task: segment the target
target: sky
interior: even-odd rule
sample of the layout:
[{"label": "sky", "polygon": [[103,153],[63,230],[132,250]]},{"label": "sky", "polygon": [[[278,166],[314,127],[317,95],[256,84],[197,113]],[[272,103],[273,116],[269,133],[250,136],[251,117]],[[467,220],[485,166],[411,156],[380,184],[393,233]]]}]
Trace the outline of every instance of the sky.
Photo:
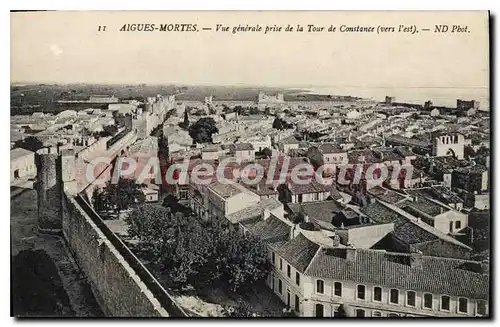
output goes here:
[{"label": "sky", "polygon": [[[139,12],[60,12],[11,13],[11,82],[90,83],[106,83],[129,84],[133,83],[290,86],[423,87],[458,87],[489,88],[488,12],[313,12],[232,12],[160,12],[145,11]],[[236,33],[214,31],[217,24],[233,27],[238,24],[292,26],[313,24],[327,28],[332,26],[381,26],[398,28],[401,24],[431,29],[411,35],[407,33],[346,33],[310,32]],[[197,24],[199,32],[119,32],[120,27],[128,23],[152,23],[156,24],[177,23]],[[468,26],[467,33],[433,33],[435,23]],[[98,25],[106,25],[106,32],[98,32]],[[213,31],[202,31],[201,27],[211,27]]]}]

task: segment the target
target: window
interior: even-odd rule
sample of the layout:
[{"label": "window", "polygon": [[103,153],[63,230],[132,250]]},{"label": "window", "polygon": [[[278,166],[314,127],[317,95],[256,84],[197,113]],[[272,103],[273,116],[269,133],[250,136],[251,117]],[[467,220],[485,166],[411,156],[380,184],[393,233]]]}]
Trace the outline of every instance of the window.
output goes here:
[{"label": "window", "polygon": [[300,311],[300,300],[298,296],[299,295],[295,295],[295,312],[299,313]]},{"label": "window", "polygon": [[373,290],[373,301],[377,302],[381,302],[382,300],[382,291],[381,287],[374,287]]},{"label": "window", "polygon": [[455,221],[455,229],[460,229],[461,227],[461,221]]},{"label": "window", "polygon": [[290,279],[291,275],[291,269],[290,265],[287,264],[287,277],[289,277]]},{"label": "window", "polygon": [[340,282],[335,282],[334,285],[334,295],[337,296],[341,297],[342,295],[342,283]]},{"label": "window", "polygon": [[287,306],[290,306],[291,302],[291,296],[290,291],[291,290],[287,289]]},{"label": "window", "polygon": [[316,283],[316,292],[320,294],[323,294],[324,292],[324,281],[322,280],[317,280]]},{"label": "window", "polygon": [[458,312],[461,313],[467,313],[468,311],[468,299],[464,298],[459,298],[458,303]]},{"label": "window", "polygon": [[295,276],[296,278],[295,277],[296,280],[296,284],[299,285],[300,285],[300,275],[297,271]]},{"label": "window", "polygon": [[442,295],[444,296],[441,296],[441,310],[445,311],[449,311],[450,309],[450,297],[446,295]]},{"label": "window", "polygon": [[274,292],[275,286],[275,278],[273,273],[271,278],[273,279],[271,279],[272,289]]},{"label": "window", "polygon": [[426,293],[424,294],[423,303],[423,308],[430,309],[432,309],[433,305],[433,298],[432,294]]},{"label": "window", "polygon": [[278,279],[278,291],[281,295],[282,293],[282,280],[280,279]]},{"label": "window", "polygon": [[272,260],[271,258],[272,264],[275,264],[275,254],[276,253],[272,252]]},{"label": "window", "polygon": [[393,304],[398,304],[399,302],[399,290],[395,289],[391,289],[390,292],[390,297],[389,302]]},{"label": "window", "polygon": [[179,193],[179,198],[180,200],[184,200],[188,199],[188,190],[180,190]]},{"label": "window", "polygon": [[357,288],[357,299],[365,300],[365,286],[363,285],[358,285]]},{"label": "window", "polygon": [[298,197],[298,202],[301,203],[302,203],[303,199],[303,195],[301,194],[299,194]]},{"label": "window", "polygon": [[356,317],[365,317],[365,311],[362,309],[356,309]]},{"label": "window", "polygon": [[316,304],[315,307],[315,314],[316,312],[315,316],[318,317],[324,317],[324,308],[323,304]]},{"label": "window", "polygon": [[485,316],[487,314],[487,310],[486,301],[482,300],[478,300],[476,304],[477,305],[476,309],[477,315]]},{"label": "window", "polygon": [[372,310],[372,317],[382,317],[382,313],[379,311],[374,310],[373,312]]},{"label": "window", "polygon": [[413,291],[407,291],[407,300],[406,302],[407,306],[415,307],[416,303],[416,293]]},{"label": "window", "polygon": [[313,193],[313,200],[318,201],[319,199],[319,194],[317,193]]},{"label": "window", "polygon": [[279,260],[279,269],[282,270],[283,268],[283,262],[281,258]]}]

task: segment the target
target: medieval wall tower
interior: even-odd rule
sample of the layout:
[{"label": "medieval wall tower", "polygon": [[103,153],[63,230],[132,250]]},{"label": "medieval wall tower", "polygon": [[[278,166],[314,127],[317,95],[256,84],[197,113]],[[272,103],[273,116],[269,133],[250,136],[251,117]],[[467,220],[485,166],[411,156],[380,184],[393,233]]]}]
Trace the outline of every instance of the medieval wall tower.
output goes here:
[{"label": "medieval wall tower", "polygon": [[62,202],[63,192],[70,194],[77,194],[77,182],[75,174],[75,154],[73,149],[66,149],[58,151],[55,147],[39,149],[36,155],[37,167],[38,171],[36,187],[38,200],[38,227],[41,232],[59,232],[62,228]]},{"label": "medieval wall tower", "polygon": [[37,151],[36,159],[37,163],[37,181],[36,185],[38,200],[38,222],[40,230],[51,231],[60,231],[62,227],[62,222],[61,201],[62,193],[61,164],[57,150],[54,148],[45,148]]}]

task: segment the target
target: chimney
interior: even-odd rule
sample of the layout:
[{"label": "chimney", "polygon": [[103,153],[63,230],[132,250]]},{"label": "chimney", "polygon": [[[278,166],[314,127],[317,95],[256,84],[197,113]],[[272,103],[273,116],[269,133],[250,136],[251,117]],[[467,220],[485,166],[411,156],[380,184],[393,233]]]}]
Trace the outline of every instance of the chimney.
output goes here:
[{"label": "chimney", "polygon": [[309,218],[310,217],[306,214],[304,214],[304,222],[307,223],[310,221]]},{"label": "chimney", "polygon": [[411,267],[413,268],[422,269],[422,259],[423,255],[421,251],[417,250],[415,252],[411,253]]},{"label": "chimney", "polygon": [[346,248],[346,260],[349,262],[355,262],[356,260],[356,256],[357,254],[356,249],[352,244],[348,244],[348,245]]},{"label": "chimney", "polygon": [[264,221],[265,220],[269,218],[271,214],[269,210],[270,209],[265,208],[267,209],[263,209],[262,213],[262,217]]},{"label": "chimney", "polygon": [[333,240],[332,245],[334,247],[338,247],[340,244],[340,236],[338,235],[334,235],[332,238],[332,242]]},{"label": "chimney", "polygon": [[294,224],[292,225],[291,226],[290,233],[289,237],[290,235],[290,240],[291,240],[296,236],[297,232],[297,228],[295,224]]}]

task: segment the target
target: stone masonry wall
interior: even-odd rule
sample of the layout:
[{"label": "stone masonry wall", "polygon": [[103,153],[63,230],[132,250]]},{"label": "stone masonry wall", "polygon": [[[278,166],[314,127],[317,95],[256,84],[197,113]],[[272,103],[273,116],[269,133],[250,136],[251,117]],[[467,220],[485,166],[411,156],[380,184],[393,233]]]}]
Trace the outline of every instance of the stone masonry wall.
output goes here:
[{"label": "stone masonry wall", "polygon": [[135,272],[121,254],[73,197],[69,196],[63,196],[63,233],[79,265],[84,272],[98,302],[107,316],[118,317],[168,317],[169,314]]}]

